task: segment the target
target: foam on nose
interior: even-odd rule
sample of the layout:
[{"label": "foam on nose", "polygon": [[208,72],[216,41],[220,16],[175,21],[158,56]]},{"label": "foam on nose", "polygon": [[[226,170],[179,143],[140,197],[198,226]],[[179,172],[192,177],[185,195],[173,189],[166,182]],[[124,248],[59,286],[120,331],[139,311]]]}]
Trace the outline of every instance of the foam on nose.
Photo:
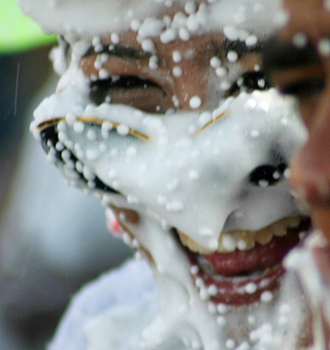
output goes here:
[{"label": "foam on nose", "polygon": [[[196,133],[200,112],[185,113],[179,112],[169,116],[152,115],[139,111],[137,116],[133,108],[125,106],[107,105],[96,106],[86,105],[81,117],[72,124],[70,120],[57,131],[60,140],[77,158],[87,170],[82,175],[92,174],[105,186],[123,194],[131,204],[137,204],[146,207],[208,249],[217,250],[219,236],[223,230],[247,229],[257,230],[285,216],[294,215],[296,208],[286,186],[264,187],[250,184],[249,176],[257,167],[268,163],[274,147],[289,159],[294,149],[301,141],[303,137],[302,129],[290,106],[282,101],[274,90],[249,94],[243,93],[235,99],[230,99],[218,109],[210,111],[210,115],[219,116],[226,108],[227,114]],[[146,134],[150,139],[142,139],[130,132],[133,129]],[[102,129],[104,123],[112,123],[110,133]],[[241,217],[230,214],[241,211]],[[70,107],[65,115],[70,115]],[[94,123],[87,122],[90,117]]]}]

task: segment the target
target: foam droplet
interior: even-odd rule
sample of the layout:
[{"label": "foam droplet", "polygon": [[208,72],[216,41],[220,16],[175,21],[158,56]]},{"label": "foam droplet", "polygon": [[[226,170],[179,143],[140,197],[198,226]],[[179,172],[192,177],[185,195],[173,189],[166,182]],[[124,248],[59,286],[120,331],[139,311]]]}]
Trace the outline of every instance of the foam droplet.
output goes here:
[{"label": "foam droplet", "polygon": [[265,303],[268,303],[272,301],[273,299],[273,293],[269,291],[264,291],[261,295],[261,301]]},{"label": "foam droplet", "polygon": [[200,107],[201,106],[201,102],[202,102],[200,97],[198,96],[194,96],[190,99],[189,104],[192,109],[196,109]]},{"label": "foam droplet", "polygon": [[129,127],[127,125],[121,124],[117,126],[117,130],[118,134],[123,135],[121,136],[125,136],[129,134]]}]

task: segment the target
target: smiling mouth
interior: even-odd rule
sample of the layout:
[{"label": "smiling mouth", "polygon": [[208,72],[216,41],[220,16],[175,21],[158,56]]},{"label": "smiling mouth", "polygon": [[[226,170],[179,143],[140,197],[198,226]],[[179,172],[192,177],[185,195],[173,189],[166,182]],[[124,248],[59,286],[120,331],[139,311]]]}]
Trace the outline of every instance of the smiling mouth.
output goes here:
[{"label": "smiling mouth", "polygon": [[220,234],[218,251],[214,252],[206,249],[183,233],[177,230],[178,235],[183,248],[189,259],[191,265],[190,270],[192,277],[202,299],[218,305],[245,305],[260,301],[265,302],[272,302],[273,294],[280,286],[280,280],[285,272],[282,263],[284,256],[294,247],[298,244],[300,240],[309,229],[310,225],[310,219],[302,217],[287,217],[257,231],[232,231]]}]

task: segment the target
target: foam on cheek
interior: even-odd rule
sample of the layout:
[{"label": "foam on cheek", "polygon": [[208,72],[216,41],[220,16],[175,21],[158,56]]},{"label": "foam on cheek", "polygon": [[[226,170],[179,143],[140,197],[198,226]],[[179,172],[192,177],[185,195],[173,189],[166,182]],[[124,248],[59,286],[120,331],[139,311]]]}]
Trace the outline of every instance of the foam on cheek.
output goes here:
[{"label": "foam on cheek", "polygon": [[[250,98],[248,94],[243,94],[234,101],[231,97],[216,110],[202,113],[177,113],[171,117],[148,115],[129,107],[104,104],[98,107],[92,104],[88,106],[88,97],[90,80],[83,75],[79,68],[80,59],[89,47],[85,41],[79,41],[73,47],[72,61],[68,70],[61,79],[58,88],[61,92],[45,100],[35,112],[35,125],[47,119],[66,116],[70,126],[71,116],[91,116],[117,123],[116,132],[119,137],[112,137],[111,143],[116,143],[116,147],[101,145],[87,137],[87,144],[83,122],[73,122],[73,133],[66,138],[74,140],[80,145],[78,151],[86,156],[85,162],[101,176],[103,181],[114,188],[122,190],[125,195],[136,198],[172,224],[208,248],[216,250],[218,236],[222,232],[226,219],[231,212],[237,210],[238,205],[234,199],[243,187],[242,179],[265,159],[270,145],[269,137],[277,137],[278,130],[284,126],[281,122],[290,111],[286,107],[274,107],[279,99],[275,93],[256,93]],[[242,210],[248,213],[241,225],[246,229],[258,229],[268,224],[268,215],[257,217],[252,210]],[[129,135],[129,127],[152,137],[153,142],[146,145],[136,145],[133,153],[132,143],[122,136]],[[232,27],[225,29],[225,34],[232,39],[239,38],[243,40],[252,36],[249,32]],[[197,132],[218,116],[229,111],[229,115],[213,127],[206,130],[207,138],[196,136]],[[109,56],[103,54],[98,54],[95,64],[99,70],[99,77],[108,77],[103,73],[102,66]],[[281,206],[282,210],[276,209],[272,217],[280,218],[294,209],[290,200],[290,205]],[[198,95],[188,96],[191,110],[198,109],[203,101]],[[162,29],[157,20],[152,19],[143,23],[140,28],[144,28],[143,34],[157,26]],[[140,164],[157,164],[147,167],[148,171],[131,178],[130,169],[138,169]],[[145,51],[155,50],[153,42],[149,37],[140,38]],[[286,131],[294,142],[301,137],[294,133],[292,127],[295,123],[290,117],[290,128],[286,124]],[[210,61],[210,69],[218,70],[222,68],[220,59],[214,56]],[[173,51],[172,60],[180,63],[183,58],[179,51]],[[102,42],[98,36],[91,40],[95,50]],[[117,169],[118,179],[107,178],[112,169]],[[220,89],[228,89],[229,83],[226,79],[220,83]],[[245,156],[238,162],[233,164],[232,160],[243,152]],[[270,200],[268,204],[261,207],[266,210],[275,210],[269,203],[277,201]],[[235,141],[235,146],[227,139],[222,135],[230,135]],[[145,194],[145,186],[149,186],[148,199]],[[289,198],[285,194],[286,189],[278,198]],[[283,108],[283,115],[277,113]],[[250,151],[253,145],[257,151]],[[163,169],[159,175],[159,166]],[[105,129],[102,125],[102,136]],[[201,186],[206,187],[201,192]],[[111,169],[106,168],[111,164]]]},{"label": "foam on cheek", "polygon": [[[90,45],[84,41],[79,41],[74,45],[70,65],[66,71],[61,77],[57,86],[57,92],[44,100],[34,112],[34,120],[31,124],[31,130],[33,130],[43,121],[57,117],[62,117],[67,115],[68,112],[78,116],[82,114],[88,102],[89,89],[90,79],[84,75],[79,66],[82,55],[87,51]],[[59,55],[56,51],[53,56],[56,61],[56,64],[64,68],[66,64],[64,55]]]},{"label": "foam on cheek", "polygon": [[[236,101],[230,100],[218,110],[211,112],[181,114],[165,117],[150,116],[129,107],[103,105],[99,107],[84,105],[79,99],[81,90],[70,87],[58,95],[58,102],[44,102],[43,111],[49,108],[46,115],[67,115],[67,122],[77,126],[72,136],[66,140],[76,140],[75,149],[85,164],[81,170],[92,186],[94,172],[104,180],[127,195],[127,199],[110,197],[111,202],[119,206],[128,206],[142,213],[142,220],[138,226],[128,226],[135,234],[139,243],[151,253],[155,262],[154,268],[161,299],[161,313],[150,327],[144,330],[139,348],[151,350],[166,348],[180,350],[184,348],[210,350],[225,349],[274,350],[284,346],[288,350],[295,349],[304,318],[304,306],[300,304],[299,291],[294,278],[287,276],[283,282],[280,296],[264,294],[260,303],[251,307],[234,308],[214,305],[208,299],[213,291],[196,287],[190,275],[190,266],[176,241],[163,222],[163,227],[159,223],[159,217],[178,228],[189,225],[183,229],[206,245],[212,243],[211,238],[219,234],[220,228],[209,231],[207,227],[193,221],[197,213],[192,211],[189,202],[198,206],[198,212],[203,212],[203,197],[206,201],[207,220],[204,224],[224,222],[228,214],[224,210],[230,209],[230,195],[210,216],[210,210],[213,206],[211,196],[205,195],[208,186],[201,190],[201,183],[211,183],[204,178],[213,173],[209,165],[225,150],[233,147],[230,141],[222,138],[227,133],[234,139],[239,154],[249,148],[238,135],[245,135],[248,139],[252,130],[256,130],[266,138],[257,137],[249,157],[241,157],[244,164],[237,167],[232,163],[233,155],[225,155],[219,162],[223,164],[214,175],[218,184],[220,171],[225,171],[224,181],[238,176],[245,166],[249,169],[255,158],[258,164],[263,155],[255,151],[264,149],[270,130],[275,133],[274,126],[285,125],[279,122],[286,117],[290,126],[290,111],[276,114],[276,106],[267,114],[265,105],[270,98],[273,102],[276,95],[257,94],[253,96],[243,95]],[[81,130],[82,124],[75,124],[77,105],[84,109],[81,115],[92,115],[102,119],[109,118],[102,126],[101,132],[105,148],[101,151],[98,136],[86,127]],[[192,134],[228,107],[230,113],[227,120],[223,118],[222,125],[225,129],[219,127],[211,128],[194,144]],[[260,220],[275,212],[275,207],[268,207],[260,202],[266,213],[260,215],[260,208],[247,203],[244,220],[255,211],[254,223],[263,224]],[[150,135],[158,142],[148,145],[129,141],[128,126]],[[115,134],[111,131],[114,127],[111,121],[120,123]],[[186,194],[192,193],[194,198],[186,201]],[[206,163],[200,161],[208,155],[212,155]],[[263,124],[267,115],[272,123]],[[124,235],[127,242],[133,244],[128,235]],[[131,176],[130,169],[135,169],[135,177]],[[198,192],[193,192],[194,184],[198,186]],[[293,308],[286,312],[285,304]],[[39,108],[39,121],[43,112]],[[101,322],[98,329],[106,326]],[[253,285],[248,291],[253,293]],[[252,120],[259,122],[251,125]],[[224,166],[227,161],[232,165]],[[121,348],[126,350],[123,342]],[[62,140],[66,142],[65,134]]]},{"label": "foam on cheek", "polygon": [[[281,148],[288,158],[295,144],[302,140],[302,133],[296,120],[274,92],[255,93],[251,95],[242,94],[236,99],[229,99],[220,108],[213,111],[188,113],[178,112],[170,116],[161,116],[146,114],[127,106],[102,104],[98,107],[94,105],[71,105],[72,101],[79,101],[79,91],[71,87],[43,102],[36,113],[37,117],[47,110],[46,120],[53,115],[68,116],[68,121],[72,121],[72,115],[91,116],[106,121],[100,130],[76,121],[61,132],[61,141],[80,145],[78,150],[83,163],[107,185],[116,189],[148,208],[207,248],[216,250],[219,236],[229,215],[239,209],[244,213],[243,217],[228,221],[226,229],[259,229],[283,217],[294,213],[295,207],[286,188],[278,187],[267,197],[260,189],[253,190],[244,179],[258,166],[266,163],[273,143],[277,144],[281,134]],[[150,137],[152,141],[148,142],[139,141],[128,134],[131,128]],[[203,131],[199,136],[198,131],[203,129],[205,125],[226,111],[226,116]],[[238,194],[251,190],[251,195],[237,201]],[[117,174],[116,178],[108,177],[114,170]],[[132,169],[136,169],[134,177],[130,176]],[[114,122],[117,126],[109,133]],[[239,155],[241,161],[233,162]],[[79,109],[85,107],[78,115]],[[57,100],[58,106],[54,109]],[[287,122],[281,123],[284,118]]]}]

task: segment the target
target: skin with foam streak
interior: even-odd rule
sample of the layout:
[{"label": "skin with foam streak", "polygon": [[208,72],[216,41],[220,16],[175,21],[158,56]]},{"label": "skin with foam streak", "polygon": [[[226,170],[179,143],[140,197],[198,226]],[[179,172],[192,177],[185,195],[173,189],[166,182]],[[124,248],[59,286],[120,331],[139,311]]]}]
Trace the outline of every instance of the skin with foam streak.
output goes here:
[{"label": "skin with foam streak", "polygon": [[[195,285],[199,283],[192,278],[190,262],[172,227],[182,232],[204,248],[213,251],[218,250],[221,233],[236,231],[259,231],[279,220],[300,214],[282,176],[274,187],[263,183],[251,184],[250,175],[259,166],[277,161],[280,156],[287,161],[304,138],[304,131],[297,120],[290,102],[283,99],[274,91],[247,87],[244,93],[243,71],[257,72],[258,56],[236,57],[237,46],[227,51],[221,67],[229,71],[223,79],[223,72],[210,65],[210,61],[222,46],[224,36],[233,41],[254,42],[266,28],[254,20],[258,17],[268,19],[267,31],[271,26],[269,15],[276,1],[248,1],[254,6],[233,6],[231,1],[204,2],[197,13],[190,2],[180,1],[190,19],[177,30],[183,37],[188,32],[192,40],[169,39],[172,32],[163,28],[168,19],[139,18],[141,26],[138,33],[146,50],[137,52],[144,57],[136,62],[134,52],[121,49],[121,54],[112,50],[110,57],[100,58],[102,71],[96,57],[99,50],[103,50],[101,38],[92,38],[95,54],[89,52],[91,40],[88,36],[88,21],[79,27],[73,22],[69,33],[67,25],[64,39],[72,50],[69,68],[65,69],[66,43],[52,55],[58,69],[62,74],[56,93],[41,103],[35,113],[35,119],[31,126],[37,138],[45,138],[43,133],[47,126],[56,125],[58,142],[52,145],[50,135],[45,145],[48,151],[48,159],[57,163],[70,184],[98,193],[105,205],[115,208],[126,208],[140,214],[135,224],[118,214],[118,218],[129,233],[137,239],[135,245],[150,262],[159,288],[161,314],[144,333],[140,345],[140,349],[164,349],[201,348],[208,350],[224,348],[277,349],[305,349],[309,341],[303,341],[305,324],[307,317],[300,290],[293,275],[287,274],[281,279],[280,289],[275,293],[266,290],[257,304],[234,307],[230,306],[227,314],[221,317],[224,307],[213,305],[211,293]],[[121,74],[143,76],[147,88],[130,91],[129,100],[116,84],[111,95],[111,100],[98,106],[91,102],[90,90],[93,82],[108,78],[107,73],[119,84]],[[112,33],[110,39],[116,42],[119,34],[120,44],[136,48],[141,46],[134,31],[127,31],[125,21],[110,28],[109,22],[101,19],[98,24],[105,27],[90,29],[100,34]],[[174,18],[179,9],[153,4],[158,13],[165,13]],[[103,183],[121,194],[113,194],[96,189],[96,178]],[[50,10],[58,15],[64,7],[60,2]],[[283,315],[283,303],[290,304],[293,312]],[[181,62],[174,62],[172,54],[175,50],[181,53]],[[43,4],[31,1],[30,14],[38,19],[39,12],[33,12],[34,4]],[[183,76],[170,74],[177,65],[181,67]],[[225,82],[235,86],[235,93],[228,94]],[[219,14],[218,21],[211,22],[216,9]],[[246,294],[253,293],[253,284],[246,288]],[[129,59],[119,59],[117,55],[128,55]],[[64,21],[71,21],[69,10]],[[229,28],[227,21],[236,24]],[[153,35],[158,27],[160,35]],[[148,104],[141,104],[141,100],[148,100]],[[75,154],[75,165],[71,154]],[[132,16],[128,22],[132,25]]]}]

